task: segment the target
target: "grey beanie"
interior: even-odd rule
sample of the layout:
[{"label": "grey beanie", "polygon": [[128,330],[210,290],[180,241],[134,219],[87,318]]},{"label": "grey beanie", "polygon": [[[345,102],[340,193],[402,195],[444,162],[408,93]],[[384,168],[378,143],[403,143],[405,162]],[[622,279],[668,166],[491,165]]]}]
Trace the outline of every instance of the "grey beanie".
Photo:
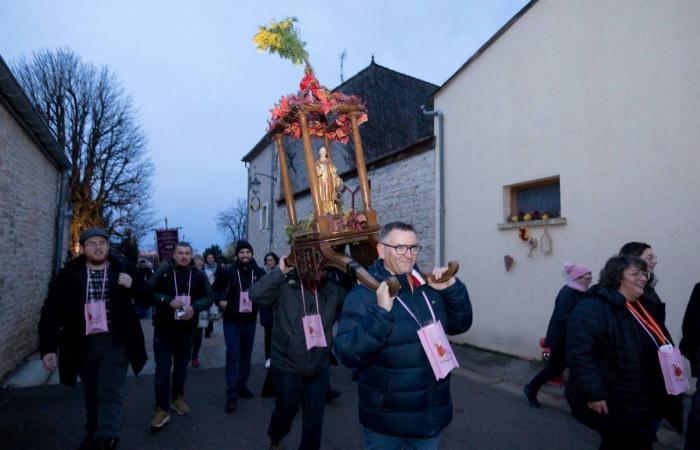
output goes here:
[{"label": "grey beanie", "polygon": [[80,235],[79,241],[82,245],[88,239],[96,236],[103,237],[108,240],[109,239],[109,235],[105,229],[101,228],[90,228],[83,231]]}]

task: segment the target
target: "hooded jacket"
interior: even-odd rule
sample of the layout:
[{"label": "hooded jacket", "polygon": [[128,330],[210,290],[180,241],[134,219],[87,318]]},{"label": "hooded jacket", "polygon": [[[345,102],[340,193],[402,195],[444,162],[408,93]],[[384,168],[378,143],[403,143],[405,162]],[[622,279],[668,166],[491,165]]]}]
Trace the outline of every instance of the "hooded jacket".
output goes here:
[{"label": "hooded jacket", "polygon": [[[358,369],[359,413],[361,424],[373,431],[388,435],[409,438],[429,438],[437,436],[450,422],[453,414],[450,393],[450,376],[437,381],[417,334],[419,325],[396,299],[390,313],[377,304],[375,292],[363,286],[355,286],[346,297],[336,338],[335,353],[344,365]],[[454,285],[439,291],[426,284],[411,291],[406,275],[400,275],[401,290],[398,295],[425,327],[433,320],[422,294],[425,293],[446,334],[453,335],[467,331],[472,323],[472,310],[466,286],[457,279]],[[385,269],[383,260],[379,259],[368,270],[379,281],[385,281],[391,274]]]},{"label": "hooded jacket", "polygon": [[257,265],[256,260],[252,258],[248,264],[241,264],[238,259],[229,267],[224,269],[218,273],[214,282],[213,289],[217,298],[217,302],[223,300],[227,300],[227,305],[223,316],[224,320],[229,320],[241,324],[255,322],[258,310],[258,306],[253,304],[252,313],[243,313],[239,312],[240,292],[249,290],[254,283],[265,275],[265,271]]},{"label": "hooded jacket", "polygon": [[[654,435],[656,431],[655,422],[664,416],[677,430],[682,430],[683,414],[681,396],[671,396],[666,393],[655,344],[625,306],[626,299],[616,290],[596,285],[588,290],[569,318],[566,343],[566,361],[571,373],[566,388],[566,396],[575,418],[597,431],[617,430]],[[587,407],[588,402],[605,400],[609,410],[609,415],[598,414]]]},{"label": "hooded jacket", "polygon": [[[39,336],[41,356],[51,353],[58,353],[58,367],[61,384],[72,386],[76,383],[80,359],[87,346],[86,328],[84,314],[87,281],[86,258],[82,255],[68,262],[51,283],[41,313],[39,324]],[[138,318],[133,308],[132,299],[141,304],[152,304],[152,291],[150,286],[145,282],[131,263],[113,256],[108,256],[107,287],[109,294],[109,300],[111,333],[114,341],[125,346],[128,359],[135,375],[139,373],[147,359],[143,332]],[[118,284],[119,273],[126,273],[132,278],[132,287],[128,289]]]},{"label": "hooded jacket", "polygon": [[[334,281],[326,280],[317,287],[318,311],[313,290],[305,288],[302,298],[301,282],[291,284],[278,266],[254,284],[250,290],[251,299],[254,304],[271,307],[273,316],[271,359],[271,367],[307,376],[313,375],[329,365],[329,354],[333,345],[332,328],[336,318],[336,309],[342,306],[346,291]],[[304,316],[320,313],[326,341],[328,346],[324,348],[315,347],[307,351],[302,321]]]}]

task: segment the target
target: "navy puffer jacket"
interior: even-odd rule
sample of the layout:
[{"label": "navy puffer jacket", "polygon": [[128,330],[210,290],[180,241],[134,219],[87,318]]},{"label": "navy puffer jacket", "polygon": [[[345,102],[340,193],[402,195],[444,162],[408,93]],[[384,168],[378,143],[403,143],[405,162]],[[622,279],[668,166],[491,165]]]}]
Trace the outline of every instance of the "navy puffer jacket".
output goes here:
[{"label": "navy puffer jacket", "polygon": [[556,298],[554,310],[550,319],[546,335],[546,343],[551,349],[552,354],[556,354],[563,359],[566,336],[566,328],[569,316],[575,307],[582,298],[585,293],[573,289],[566,285],[561,288]]},{"label": "navy puffer jacket", "polygon": [[[676,400],[680,397],[667,395],[656,351],[656,346],[625,306],[626,299],[616,290],[596,285],[589,289],[570,316],[567,329],[566,348],[566,359],[570,372],[566,395],[574,416],[580,421],[598,431],[618,430],[655,435],[657,421],[664,416],[677,430],[682,430],[682,404]],[[609,410],[609,415],[599,415],[587,407],[588,402],[605,400]]]},{"label": "navy puffer jacket", "polygon": [[[399,302],[395,300],[391,313],[377,305],[376,293],[363,286],[357,286],[347,295],[341,316],[335,347],[336,354],[344,365],[358,369],[359,413],[362,425],[378,433],[409,438],[428,438],[437,436],[452,420],[452,405],[449,388],[450,376],[437,381],[417,335],[419,326]],[[453,335],[467,331],[472,323],[472,310],[466,287],[459,279],[454,285],[439,292],[425,285],[411,292],[406,276],[398,276],[402,286],[399,296],[423,325],[429,324],[432,319],[422,293],[426,294],[437,318],[442,324],[447,335]],[[382,260],[377,260],[370,270],[373,276],[382,282],[389,277]]]}]

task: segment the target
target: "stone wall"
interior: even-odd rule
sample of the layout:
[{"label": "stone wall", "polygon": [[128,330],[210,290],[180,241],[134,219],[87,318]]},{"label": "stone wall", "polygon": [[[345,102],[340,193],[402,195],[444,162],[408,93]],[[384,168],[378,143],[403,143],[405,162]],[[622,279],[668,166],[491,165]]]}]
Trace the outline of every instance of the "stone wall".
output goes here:
[{"label": "stone wall", "polygon": [[[423,250],[419,256],[418,263],[423,271],[433,269],[435,250],[435,151],[431,149],[394,163],[389,164],[367,172],[371,185],[372,204],[377,213],[381,224],[399,220],[413,224],[416,228]],[[283,202],[277,206],[274,215],[274,233],[273,250],[281,255],[290,251],[284,227],[288,222],[286,207]],[[312,211],[311,199],[309,195],[296,198],[297,217],[301,220],[308,218]],[[343,198],[344,209],[349,209],[351,205],[350,193],[346,192]],[[357,188],[357,179],[353,178],[345,181],[349,188],[353,189]],[[356,196],[356,208],[361,209],[361,199],[359,192]]]},{"label": "stone wall", "polygon": [[0,103],[0,262],[0,343],[0,379],[19,362],[38,348],[37,326],[41,307],[46,294],[51,275],[55,244],[55,224],[59,183],[59,172],[4,107]]}]

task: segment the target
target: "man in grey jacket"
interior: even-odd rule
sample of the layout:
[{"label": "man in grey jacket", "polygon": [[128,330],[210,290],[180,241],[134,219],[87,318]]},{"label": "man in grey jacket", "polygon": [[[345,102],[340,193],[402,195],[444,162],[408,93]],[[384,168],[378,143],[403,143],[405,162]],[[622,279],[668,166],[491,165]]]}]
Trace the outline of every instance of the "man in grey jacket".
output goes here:
[{"label": "man in grey jacket", "polygon": [[320,449],[325,397],[329,384],[329,355],[333,345],[332,326],[336,318],[336,311],[341,307],[346,291],[334,281],[326,279],[317,285],[308,285],[298,280],[291,268],[286,266],[282,257],[279,266],[255,283],[250,290],[250,299],[259,306],[271,306],[273,310],[273,321],[271,359],[271,369],[276,391],[276,401],[268,429],[270,448],[281,448],[280,443],[289,430],[300,405],[303,411],[303,427],[300,449]]}]

